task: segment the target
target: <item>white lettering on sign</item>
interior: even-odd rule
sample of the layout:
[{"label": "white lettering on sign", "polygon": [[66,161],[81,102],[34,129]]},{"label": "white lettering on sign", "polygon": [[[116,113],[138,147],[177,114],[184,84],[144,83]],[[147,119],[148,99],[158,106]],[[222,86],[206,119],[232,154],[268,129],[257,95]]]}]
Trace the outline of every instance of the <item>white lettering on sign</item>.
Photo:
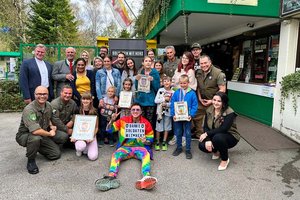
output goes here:
[{"label": "white lettering on sign", "polygon": [[143,123],[127,123],[125,126],[125,138],[140,138],[145,136],[145,124]]},{"label": "white lettering on sign", "polygon": [[144,51],[142,50],[112,50],[112,56],[117,56],[119,52],[123,52],[128,58],[128,56],[133,57],[144,57]]}]

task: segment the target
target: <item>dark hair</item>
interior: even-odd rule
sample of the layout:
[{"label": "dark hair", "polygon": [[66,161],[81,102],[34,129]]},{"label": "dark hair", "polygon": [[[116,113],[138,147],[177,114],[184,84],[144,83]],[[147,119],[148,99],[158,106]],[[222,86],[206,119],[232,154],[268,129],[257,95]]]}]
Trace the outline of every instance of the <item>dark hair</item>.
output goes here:
[{"label": "dark hair", "polygon": [[108,52],[108,47],[106,46],[101,46],[100,49],[101,49],[105,48]]},{"label": "dark hair", "polygon": [[132,58],[127,58],[125,64],[125,68],[124,69],[127,73],[128,78],[129,76],[129,70],[130,70],[127,64],[127,61],[130,60],[132,61],[134,66],[133,67],[133,74],[134,76],[137,75],[137,72],[134,59]]},{"label": "dark hair", "polygon": [[120,54],[124,55],[124,58],[126,58],[126,56],[124,52],[120,51],[120,53],[119,51],[117,55],[119,56]]},{"label": "dark hair", "polygon": [[160,72],[158,73],[161,75],[163,75],[164,72],[163,65],[162,61],[157,61],[154,63],[154,67],[155,69],[155,65],[158,63],[161,64],[162,67]]},{"label": "dark hair", "polygon": [[[194,65],[195,63],[194,58],[192,53],[188,51],[186,51],[182,54],[184,55],[189,59],[189,63],[187,65],[184,70],[186,71],[184,72],[188,72],[188,70],[193,69],[194,71]],[[181,72],[181,69],[183,69],[183,65],[181,61],[178,65],[178,72]],[[181,60],[182,62],[182,57]]]},{"label": "dark hair", "polygon": [[61,89],[62,92],[64,89],[73,89],[71,86],[66,84],[67,85],[63,85]]},{"label": "dark hair", "polygon": [[229,105],[228,104],[229,100],[227,94],[223,92],[219,91],[213,96],[219,96],[221,98],[222,104],[222,112],[223,112],[227,109]]},{"label": "dark hair", "polygon": [[79,61],[83,61],[86,67],[87,62],[86,64],[86,61],[82,58],[78,58],[75,62],[75,67]]},{"label": "dark hair", "polygon": [[138,103],[136,102],[132,104],[130,108],[132,108],[134,106],[139,106],[141,108],[143,107]]},{"label": "dark hair", "polygon": [[105,58],[109,58],[111,62],[112,60],[112,56],[108,55],[106,55],[103,59],[104,61]]}]

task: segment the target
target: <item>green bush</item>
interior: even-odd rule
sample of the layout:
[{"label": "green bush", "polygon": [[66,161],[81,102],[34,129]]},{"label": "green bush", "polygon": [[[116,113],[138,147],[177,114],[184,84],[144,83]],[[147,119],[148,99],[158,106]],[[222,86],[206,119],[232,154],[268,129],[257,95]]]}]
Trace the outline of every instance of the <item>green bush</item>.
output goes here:
[{"label": "green bush", "polygon": [[281,112],[284,110],[285,106],[285,99],[289,98],[291,95],[294,111],[295,116],[297,112],[297,98],[300,97],[300,71],[297,71],[297,72],[287,75],[283,77],[281,83],[280,81],[281,87],[281,95],[280,104],[281,108],[280,110]]},{"label": "green bush", "polygon": [[20,93],[20,89],[17,81],[6,80],[2,80],[1,82],[0,80],[0,112],[17,111],[22,111],[25,106],[26,106]]}]

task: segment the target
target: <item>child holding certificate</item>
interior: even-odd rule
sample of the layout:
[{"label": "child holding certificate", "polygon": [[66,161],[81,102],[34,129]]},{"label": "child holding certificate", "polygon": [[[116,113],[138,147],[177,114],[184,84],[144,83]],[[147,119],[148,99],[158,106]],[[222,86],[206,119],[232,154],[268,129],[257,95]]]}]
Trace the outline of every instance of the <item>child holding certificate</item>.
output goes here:
[{"label": "child holding certificate", "polygon": [[160,150],[160,133],[164,131],[162,146],[162,150],[165,151],[167,150],[167,143],[166,141],[168,136],[168,132],[172,130],[172,119],[170,113],[170,108],[171,98],[174,92],[171,88],[171,78],[167,76],[166,75],[163,79],[163,85],[164,87],[159,89],[155,99],[155,103],[157,104],[157,111],[156,132],[156,137],[155,150]]},{"label": "child holding certificate", "polygon": [[[98,157],[98,148],[97,143],[96,134],[98,131],[98,118],[97,118],[95,127],[94,131],[94,135],[93,139],[89,140],[77,140],[72,137],[71,138],[71,142],[75,142],[76,155],[81,157],[82,153],[87,155],[90,160],[96,160]],[[93,100],[92,95],[88,92],[86,92],[82,94],[80,110],[80,114],[83,115],[96,115],[97,117],[97,112],[95,108],[93,106]],[[85,129],[89,129],[88,126],[90,125],[86,124],[81,124],[81,128]]]},{"label": "child holding certificate", "polygon": [[130,114],[130,108],[132,104],[134,101],[134,92],[132,92],[133,83],[132,79],[128,78],[125,78],[123,82],[123,89],[120,94],[119,105],[119,106],[121,109],[120,117],[127,116],[131,115]]},{"label": "child holding certificate", "polygon": [[176,91],[172,97],[171,102],[171,115],[174,121],[174,130],[177,140],[176,139],[177,147],[173,153],[173,156],[178,156],[182,151],[182,136],[185,135],[186,137],[186,159],[192,159],[191,148],[191,118],[195,116],[198,106],[198,101],[197,96],[194,90],[189,87],[189,79],[188,75],[183,74],[179,79],[180,89],[176,90]]},{"label": "child holding certificate", "polygon": [[160,79],[159,74],[157,70],[153,68],[151,68],[152,62],[151,58],[147,56],[146,56],[143,61],[143,68],[141,68],[140,72],[136,77],[136,84],[135,84],[137,91],[135,102],[139,103],[142,107],[143,112],[143,116],[147,118],[151,123],[152,127],[155,127],[156,120],[155,119],[155,107],[156,105],[154,101],[157,92],[160,87]]},{"label": "child holding certificate", "polygon": [[101,147],[104,145],[104,140],[107,139],[110,146],[113,147],[114,145],[113,139],[113,135],[111,134],[107,134],[106,129],[107,124],[111,119],[112,114],[117,112],[117,103],[115,100],[116,88],[113,86],[109,86],[107,90],[106,96],[104,98],[100,100],[99,105],[101,117],[100,124],[100,129],[99,142],[98,146]]}]

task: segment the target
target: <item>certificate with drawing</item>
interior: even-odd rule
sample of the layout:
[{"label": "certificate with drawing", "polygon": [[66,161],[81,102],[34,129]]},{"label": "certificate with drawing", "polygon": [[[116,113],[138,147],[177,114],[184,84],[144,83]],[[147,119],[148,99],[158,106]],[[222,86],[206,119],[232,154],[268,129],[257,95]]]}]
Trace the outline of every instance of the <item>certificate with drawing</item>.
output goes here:
[{"label": "certificate with drawing", "polygon": [[189,121],[189,117],[188,110],[187,102],[174,102],[175,115],[176,119],[175,121]]},{"label": "certificate with drawing", "polygon": [[121,91],[120,94],[119,98],[119,102],[118,104],[120,108],[130,108],[132,101],[132,95],[133,95],[132,91]]},{"label": "certificate with drawing", "polygon": [[150,81],[149,81],[147,76],[142,75],[140,79],[139,81],[138,79],[138,91],[141,92],[149,93],[150,91]]},{"label": "certificate with drawing", "polygon": [[73,131],[71,137],[77,140],[93,140],[94,138],[94,133],[96,124],[97,116],[93,115],[75,115],[75,119]]}]

